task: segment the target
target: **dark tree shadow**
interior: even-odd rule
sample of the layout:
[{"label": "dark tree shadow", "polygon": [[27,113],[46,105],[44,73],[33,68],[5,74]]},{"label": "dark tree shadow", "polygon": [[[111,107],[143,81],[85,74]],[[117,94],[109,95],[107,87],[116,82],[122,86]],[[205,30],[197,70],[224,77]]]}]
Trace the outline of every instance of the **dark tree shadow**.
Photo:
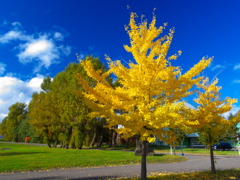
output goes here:
[{"label": "dark tree shadow", "polygon": [[4,153],[0,153],[0,156],[4,156],[17,155],[31,154],[36,154],[47,153],[45,152],[2,152]]},{"label": "dark tree shadow", "polygon": [[167,154],[154,154],[154,156],[165,156]]},{"label": "dark tree shadow", "polygon": [[13,150],[10,148],[3,148],[1,149],[0,150]]}]

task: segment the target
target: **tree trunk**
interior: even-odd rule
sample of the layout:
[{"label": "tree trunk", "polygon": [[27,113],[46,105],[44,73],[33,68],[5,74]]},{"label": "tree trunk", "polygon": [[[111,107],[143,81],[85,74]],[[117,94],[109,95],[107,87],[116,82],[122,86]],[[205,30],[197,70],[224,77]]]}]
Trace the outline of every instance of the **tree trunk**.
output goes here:
[{"label": "tree trunk", "polygon": [[181,154],[180,155],[184,156],[183,149],[183,141],[181,141]]},{"label": "tree trunk", "polygon": [[53,146],[55,149],[57,146],[57,140],[55,140]]},{"label": "tree trunk", "polygon": [[173,150],[173,154],[176,155],[176,145],[174,141],[172,144]]},{"label": "tree trunk", "polygon": [[97,144],[97,148],[101,148],[102,144],[103,135],[101,133],[99,140]]},{"label": "tree trunk", "polygon": [[128,149],[130,145],[130,138],[126,139],[126,141],[125,148]]},{"label": "tree trunk", "polygon": [[116,140],[117,134],[115,130],[113,130],[112,138],[111,147],[111,148],[115,148],[116,146]]},{"label": "tree trunk", "polygon": [[215,164],[214,159],[214,154],[212,146],[210,146],[210,152],[211,166],[211,170],[212,174],[216,174]]},{"label": "tree trunk", "polygon": [[90,147],[93,147],[95,143],[96,139],[97,131],[95,127],[94,130],[94,134],[91,142]]},{"label": "tree trunk", "polygon": [[136,136],[136,144],[135,155],[138,156],[142,156],[143,152],[143,148],[142,150],[143,146],[143,142],[144,141],[140,140],[139,136]]},{"label": "tree trunk", "polygon": [[113,130],[112,128],[109,132],[109,142],[108,143],[110,149],[112,146],[112,142],[113,134]]},{"label": "tree trunk", "polygon": [[212,138],[210,134],[209,133],[209,138],[210,144],[209,142],[210,146],[210,156],[211,166],[211,170],[212,174],[216,174],[215,164],[214,159],[214,154],[212,144]]},{"label": "tree trunk", "polygon": [[103,128],[101,128],[100,131],[100,135],[99,139],[97,143],[97,148],[100,148],[102,144],[103,136]]},{"label": "tree trunk", "polygon": [[143,147],[142,142],[141,140],[140,140],[138,136],[136,138],[136,148],[138,151],[139,149],[141,153],[142,150],[142,145]]},{"label": "tree trunk", "polygon": [[145,141],[143,141],[142,144],[142,153],[141,168],[141,180],[146,180],[147,178],[147,173],[146,158],[146,151],[147,147],[146,146],[147,142]]},{"label": "tree trunk", "polygon": [[65,144],[65,149],[69,149],[69,145],[67,144]]}]

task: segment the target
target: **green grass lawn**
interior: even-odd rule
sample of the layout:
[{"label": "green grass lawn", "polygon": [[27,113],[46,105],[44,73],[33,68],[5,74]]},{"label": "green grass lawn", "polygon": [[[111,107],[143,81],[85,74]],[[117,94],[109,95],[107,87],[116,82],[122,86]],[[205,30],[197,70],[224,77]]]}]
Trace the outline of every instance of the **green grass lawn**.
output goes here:
[{"label": "green grass lawn", "polygon": [[[200,148],[183,148],[183,153],[186,154],[197,154],[206,155],[210,155],[210,151],[208,149]],[[224,155],[235,156],[239,156],[239,155],[238,151],[230,150],[229,152],[228,150],[222,151],[218,150],[214,150],[214,155]],[[156,151],[154,152],[160,152],[164,153],[165,152],[169,153],[170,152],[170,148],[168,147],[154,147],[152,148]],[[182,150],[178,149],[176,150],[176,154],[180,154]]]},{"label": "green grass lawn", "polygon": [[[194,154],[199,155],[197,154],[204,155],[210,155],[210,153],[209,149],[201,148],[183,148],[183,153],[186,154]],[[230,150],[229,152],[228,150],[222,151],[218,150],[214,150],[214,155],[224,155],[235,156],[239,156],[239,155],[238,151]],[[159,147],[151,147],[149,148],[153,148],[155,152],[164,153],[170,153],[170,148],[165,146],[161,146]],[[115,148],[109,148],[106,146],[105,148],[104,145],[102,149],[108,149],[125,150],[130,150],[134,151],[135,147],[130,147],[132,148],[127,149],[123,146],[118,146]],[[178,147],[175,153],[179,155],[181,152],[181,151]]]},{"label": "green grass lawn", "polygon": [[[74,149],[49,148],[44,146],[38,146],[4,143],[0,143],[0,171],[1,173],[5,172],[20,171],[47,169],[60,168],[81,167],[118,165],[133,164],[139,164],[141,160],[141,156],[135,156],[133,152],[127,151],[102,150],[90,149],[84,149],[80,150]],[[147,157],[147,163],[168,163],[184,161],[187,159],[181,156],[174,156],[162,154],[156,154],[156,156]]]}]

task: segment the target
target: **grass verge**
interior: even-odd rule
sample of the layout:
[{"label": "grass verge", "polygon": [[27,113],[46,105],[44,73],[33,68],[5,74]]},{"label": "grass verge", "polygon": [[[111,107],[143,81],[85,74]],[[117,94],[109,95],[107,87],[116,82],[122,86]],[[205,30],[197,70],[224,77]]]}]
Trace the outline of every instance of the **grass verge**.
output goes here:
[{"label": "grass verge", "polygon": [[[44,146],[38,146],[4,143],[0,143],[0,173],[7,173],[15,171],[41,170],[60,168],[82,167],[99,166],[123,165],[130,164],[139,164],[141,160],[141,156],[135,156],[133,152],[127,151],[102,150],[90,149],[84,149],[80,150],[74,149],[49,148]],[[156,154],[156,156],[147,157],[147,163],[174,163],[184,161],[187,159],[181,156],[174,156],[163,154]]]},{"label": "grass verge", "polygon": [[[183,148],[183,153],[186,154],[206,155],[210,155],[210,153],[209,149],[201,148]],[[238,151],[234,151],[233,149],[229,151],[227,150],[223,151],[219,150],[214,150],[214,155],[220,155],[235,156],[239,156],[239,155]],[[160,146],[158,147],[149,147],[153,149],[154,149],[155,152],[162,153],[170,153],[170,148],[165,146]],[[113,149],[120,150],[130,150],[134,151],[135,147],[132,147],[127,149],[123,146],[118,146],[115,148],[108,148],[106,145],[104,148],[104,146],[100,149],[104,149],[113,150]],[[178,147],[176,150],[176,154],[181,154],[181,151]]]},{"label": "grass verge", "polygon": [[[195,154],[206,155],[210,155],[210,153],[209,149],[201,148],[183,148],[183,153],[186,154]],[[222,151],[218,150],[214,150],[214,155],[220,155],[235,156],[239,156],[239,155],[238,151],[230,150],[229,152],[228,150]],[[153,147],[154,151],[157,152],[164,153],[168,153],[170,152],[170,148],[168,147]],[[176,154],[180,154],[182,150],[178,149],[176,150]]]}]

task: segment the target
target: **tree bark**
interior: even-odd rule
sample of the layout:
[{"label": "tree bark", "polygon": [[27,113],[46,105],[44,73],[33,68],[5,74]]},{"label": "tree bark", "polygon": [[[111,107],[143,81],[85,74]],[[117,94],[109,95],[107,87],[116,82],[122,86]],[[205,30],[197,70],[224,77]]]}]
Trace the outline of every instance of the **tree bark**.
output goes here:
[{"label": "tree bark", "polygon": [[209,138],[210,144],[209,142],[210,146],[210,156],[211,166],[211,170],[212,174],[216,174],[215,164],[214,159],[214,154],[212,146],[212,138],[210,134],[209,133]]},{"label": "tree bark", "polygon": [[[116,143],[117,133],[113,128],[112,140],[111,144],[111,148],[115,148],[116,147]],[[115,128],[116,128],[116,127],[115,126]]]},{"label": "tree bark", "polygon": [[176,155],[176,145],[174,141],[172,144],[173,150],[173,154]]},{"label": "tree bark", "polygon": [[100,148],[102,146],[103,134],[103,128],[101,128],[100,131],[100,136],[97,143],[97,148]]},{"label": "tree bark", "polygon": [[55,149],[57,146],[57,140],[55,140],[53,146]]},{"label": "tree bark", "polygon": [[143,147],[142,142],[139,137],[138,135],[136,138],[136,149],[140,150],[141,153],[142,151],[142,145]]},{"label": "tree bark", "polygon": [[210,146],[210,152],[211,166],[211,170],[212,174],[216,174],[215,164],[214,159],[214,155],[212,146]]},{"label": "tree bark", "polygon": [[130,138],[128,138],[127,140],[126,138],[125,148],[128,149],[130,145]]},{"label": "tree bark", "polygon": [[90,147],[93,147],[95,143],[96,139],[97,131],[95,127],[94,130],[94,134],[91,142]]},{"label": "tree bark", "polygon": [[146,180],[147,178],[147,173],[146,158],[146,151],[147,147],[146,146],[147,142],[145,141],[143,141],[142,144],[142,153],[141,168],[141,180]]}]

